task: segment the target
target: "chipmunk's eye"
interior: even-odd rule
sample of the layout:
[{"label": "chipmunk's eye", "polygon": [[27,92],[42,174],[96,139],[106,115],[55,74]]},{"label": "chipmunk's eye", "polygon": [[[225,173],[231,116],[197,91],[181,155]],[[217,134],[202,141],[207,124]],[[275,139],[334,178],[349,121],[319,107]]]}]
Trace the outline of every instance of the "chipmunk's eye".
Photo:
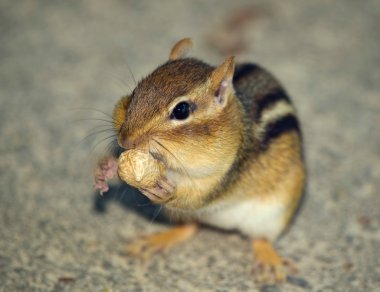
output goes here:
[{"label": "chipmunk's eye", "polygon": [[177,104],[173,110],[170,116],[171,119],[183,120],[189,117],[190,113],[190,104],[186,102],[181,102]]}]

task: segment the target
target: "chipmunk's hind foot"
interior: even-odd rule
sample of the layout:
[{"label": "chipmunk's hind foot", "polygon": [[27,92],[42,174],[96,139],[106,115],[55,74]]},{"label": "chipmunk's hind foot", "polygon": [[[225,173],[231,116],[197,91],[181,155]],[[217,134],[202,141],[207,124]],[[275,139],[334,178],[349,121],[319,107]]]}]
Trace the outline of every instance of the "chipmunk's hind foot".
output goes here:
[{"label": "chipmunk's hind foot", "polygon": [[259,283],[277,283],[286,281],[287,275],[290,274],[294,274],[298,272],[297,268],[290,260],[284,259],[277,253],[272,244],[272,243],[267,240],[263,239],[255,239],[252,244],[255,258],[253,271],[254,273],[255,281]]}]

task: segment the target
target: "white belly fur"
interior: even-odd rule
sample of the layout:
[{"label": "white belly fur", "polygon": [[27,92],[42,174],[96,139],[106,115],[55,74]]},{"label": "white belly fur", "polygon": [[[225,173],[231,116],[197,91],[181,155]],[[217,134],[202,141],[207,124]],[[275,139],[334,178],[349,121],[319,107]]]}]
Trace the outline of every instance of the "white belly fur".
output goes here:
[{"label": "white belly fur", "polygon": [[244,234],[254,238],[263,237],[272,240],[276,238],[281,232],[284,226],[284,217],[285,207],[284,203],[279,200],[270,200],[251,199],[241,202],[213,206],[200,210],[196,212],[199,221],[216,227],[228,230],[238,230]]}]

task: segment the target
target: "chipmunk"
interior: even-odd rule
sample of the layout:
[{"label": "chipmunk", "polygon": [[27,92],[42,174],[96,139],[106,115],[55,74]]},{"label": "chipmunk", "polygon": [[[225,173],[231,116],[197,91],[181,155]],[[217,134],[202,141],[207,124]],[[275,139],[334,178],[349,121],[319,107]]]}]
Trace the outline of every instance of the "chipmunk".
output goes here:
[{"label": "chipmunk", "polygon": [[[255,261],[254,270],[257,280],[261,282],[284,281],[292,266],[277,253],[273,245],[274,240],[286,229],[299,204],[305,181],[305,169],[302,154],[302,143],[300,127],[295,110],[287,94],[276,79],[258,65],[247,63],[234,66],[234,57],[228,57],[220,66],[214,67],[194,58],[186,57],[192,45],[191,39],[186,38],[175,44],[170,53],[169,60],[140,81],[131,94],[121,98],[114,108],[113,121],[119,146],[126,150],[139,149],[146,151],[166,169],[153,187],[140,189],[153,203],[162,204],[167,215],[181,222],[179,226],[135,241],[128,248],[130,254],[144,258],[148,258],[157,252],[181,243],[193,236],[198,228],[198,222],[228,230],[237,230],[252,239],[252,248]],[[102,191],[108,191],[107,180],[117,175],[117,157],[108,156],[100,161],[95,176],[96,188]]]}]

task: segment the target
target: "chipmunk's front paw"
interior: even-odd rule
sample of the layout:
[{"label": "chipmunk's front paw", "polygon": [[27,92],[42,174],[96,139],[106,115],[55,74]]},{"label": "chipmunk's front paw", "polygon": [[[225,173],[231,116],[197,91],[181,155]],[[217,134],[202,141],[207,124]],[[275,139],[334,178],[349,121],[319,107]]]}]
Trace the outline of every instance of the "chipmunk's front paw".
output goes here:
[{"label": "chipmunk's front paw", "polygon": [[107,181],[113,178],[117,175],[118,163],[117,159],[113,157],[108,156],[103,158],[102,158],[98,163],[95,170],[95,189],[99,190],[101,195],[109,190],[108,182]]},{"label": "chipmunk's front paw", "polygon": [[294,264],[290,260],[282,259],[275,250],[270,242],[264,239],[258,239],[253,241],[253,248],[255,259],[253,271],[256,282],[261,283],[273,283],[284,282],[288,274],[294,274],[298,272],[298,271]]},{"label": "chipmunk's front paw", "polygon": [[152,201],[156,203],[163,203],[169,200],[172,196],[175,190],[176,186],[175,184],[164,176],[152,187],[146,188],[140,188],[139,190]]}]

